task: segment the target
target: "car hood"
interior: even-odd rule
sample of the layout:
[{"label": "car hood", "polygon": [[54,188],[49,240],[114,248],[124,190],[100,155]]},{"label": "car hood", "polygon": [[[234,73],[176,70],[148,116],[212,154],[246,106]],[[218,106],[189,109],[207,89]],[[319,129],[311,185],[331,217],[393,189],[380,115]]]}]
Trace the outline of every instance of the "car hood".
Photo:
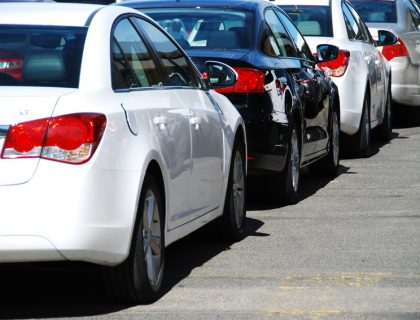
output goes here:
[{"label": "car hood", "polygon": [[[12,125],[33,120],[51,117],[59,98],[64,95],[73,91],[76,89],[60,88],[22,87],[14,87],[0,86],[0,152],[2,152],[8,130]],[[35,172],[40,158],[30,158],[6,159],[0,158],[0,186],[8,185],[21,184],[29,181]]]}]

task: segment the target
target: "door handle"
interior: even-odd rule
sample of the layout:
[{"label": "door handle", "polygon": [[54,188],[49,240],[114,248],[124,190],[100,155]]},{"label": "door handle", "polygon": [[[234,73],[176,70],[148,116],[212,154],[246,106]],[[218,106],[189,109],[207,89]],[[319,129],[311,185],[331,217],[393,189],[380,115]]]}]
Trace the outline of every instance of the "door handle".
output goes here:
[{"label": "door handle", "polygon": [[202,121],[201,117],[197,116],[198,115],[194,115],[190,117],[190,121],[189,119],[191,125],[193,126],[195,130],[198,130],[201,124],[201,119]]},{"label": "door handle", "polygon": [[371,57],[369,56],[365,56],[365,61],[369,63],[371,61]]},{"label": "door handle", "polygon": [[160,130],[164,130],[166,127],[168,122],[168,118],[164,116],[158,116],[153,119],[153,123],[158,126]]}]

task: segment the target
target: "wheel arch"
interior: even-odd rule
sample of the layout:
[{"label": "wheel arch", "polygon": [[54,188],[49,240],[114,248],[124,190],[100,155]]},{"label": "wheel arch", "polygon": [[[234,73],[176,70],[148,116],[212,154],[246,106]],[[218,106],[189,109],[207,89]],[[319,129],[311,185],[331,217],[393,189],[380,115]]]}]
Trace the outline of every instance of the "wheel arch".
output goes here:
[{"label": "wheel arch", "polygon": [[134,243],[133,240],[135,234],[136,234],[139,223],[140,215],[140,207],[141,205],[140,200],[144,185],[144,182],[147,176],[150,175],[155,179],[158,185],[159,191],[161,192],[162,202],[164,212],[163,217],[164,233],[165,235],[167,217],[166,216],[167,207],[165,182],[162,169],[157,159],[153,158],[150,158],[147,167],[141,177],[140,183],[138,189],[135,210],[132,221],[131,233],[129,239],[126,256],[128,257],[132,251]]}]

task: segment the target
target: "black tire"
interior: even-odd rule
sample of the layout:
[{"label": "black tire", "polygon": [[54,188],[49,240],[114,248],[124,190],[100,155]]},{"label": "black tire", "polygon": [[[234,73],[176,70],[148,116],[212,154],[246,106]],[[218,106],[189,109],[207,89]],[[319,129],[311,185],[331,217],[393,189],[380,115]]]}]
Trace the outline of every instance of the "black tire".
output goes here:
[{"label": "black tire", "polygon": [[223,234],[223,238],[229,241],[237,241],[243,238],[244,234],[244,227],[246,219],[246,184],[245,151],[244,143],[236,138],[233,149],[226,195],[223,215],[221,219]]},{"label": "black tire", "polygon": [[301,141],[298,130],[294,121],[291,122],[289,146],[285,166],[283,170],[280,174],[275,174],[268,176],[268,185],[269,189],[268,191],[271,202],[275,204],[287,205],[296,204],[298,201],[300,185],[300,171]]},{"label": "black tire", "polygon": [[366,158],[370,157],[371,153],[371,144],[372,138],[370,120],[370,112],[369,101],[366,94],[365,96],[359,129],[355,135],[349,137],[349,145],[350,151],[352,155],[361,157]]},{"label": "black tire", "polygon": [[382,141],[390,141],[392,138],[392,103],[391,88],[389,88],[388,91],[387,99],[384,116],[383,123],[377,127],[378,138]]},{"label": "black tire", "polygon": [[330,138],[329,143],[329,150],[327,155],[316,162],[310,165],[309,168],[311,173],[324,175],[330,177],[334,177],[338,175],[340,156],[340,125],[339,116],[337,111],[334,107],[330,118],[329,133]]},{"label": "black tire", "polygon": [[[127,259],[118,266],[106,268],[103,274],[110,298],[119,302],[128,303],[145,303],[155,301],[160,295],[165,263],[164,226],[164,208],[163,201],[159,187],[154,177],[148,174],[144,181],[139,204],[139,210],[133,235],[130,253]],[[157,266],[153,265],[156,260]],[[151,226],[145,228],[146,224]],[[149,225],[150,217],[152,221]]]}]

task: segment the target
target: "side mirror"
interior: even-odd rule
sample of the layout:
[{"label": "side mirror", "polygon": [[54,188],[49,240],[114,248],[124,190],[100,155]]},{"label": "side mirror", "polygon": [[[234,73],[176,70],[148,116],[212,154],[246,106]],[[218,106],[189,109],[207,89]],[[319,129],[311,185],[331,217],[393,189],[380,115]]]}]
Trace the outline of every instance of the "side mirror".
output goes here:
[{"label": "side mirror", "polygon": [[386,46],[395,44],[398,40],[397,36],[393,33],[389,31],[385,30],[379,30],[378,33],[378,39],[375,43],[376,46]]},{"label": "side mirror", "polygon": [[205,64],[206,74],[204,78],[207,82],[210,88],[215,89],[220,88],[224,88],[232,86],[237,82],[238,76],[235,70],[226,64],[220,62],[214,61],[206,61]]},{"label": "side mirror", "polygon": [[329,61],[334,60],[338,57],[339,53],[339,49],[337,46],[325,44],[322,44],[317,46],[317,52],[316,61],[317,63],[321,62],[325,62]]}]

